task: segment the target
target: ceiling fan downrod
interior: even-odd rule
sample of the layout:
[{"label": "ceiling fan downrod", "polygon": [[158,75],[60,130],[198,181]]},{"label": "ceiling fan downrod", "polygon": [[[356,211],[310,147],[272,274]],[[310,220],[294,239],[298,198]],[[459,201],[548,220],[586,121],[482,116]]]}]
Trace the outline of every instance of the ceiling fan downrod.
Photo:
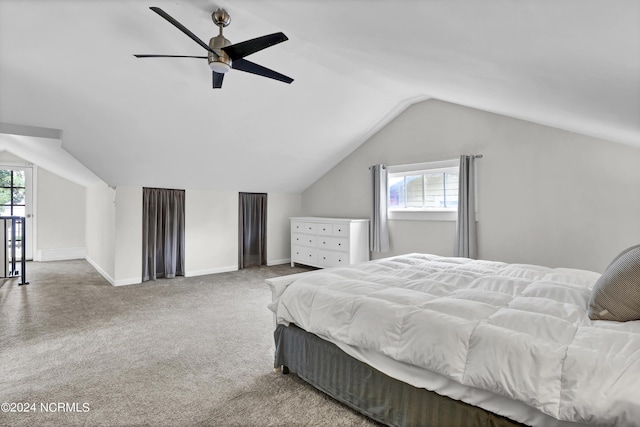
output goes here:
[{"label": "ceiling fan downrod", "polygon": [[214,52],[208,52],[208,62],[210,67],[214,72],[221,73],[226,73],[232,68],[232,61],[229,56],[222,48],[231,45],[231,42],[223,36],[223,28],[229,25],[231,21],[231,17],[225,9],[219,8],[212,13],[212,19],[214,23],[219,29],[219,35],[210,39],[209,46]]}]

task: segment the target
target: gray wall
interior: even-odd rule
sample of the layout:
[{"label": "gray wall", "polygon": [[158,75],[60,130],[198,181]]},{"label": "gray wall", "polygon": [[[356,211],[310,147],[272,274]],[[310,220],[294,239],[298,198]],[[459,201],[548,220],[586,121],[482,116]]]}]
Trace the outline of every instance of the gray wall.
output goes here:
[{"label": "gray wall", "polygon": [[102,275],[113,283],[115,275],[115,257],[116,191],[105,184],[101,183],[86,188],[86,204],[85,208],[86,216],[86,258]]},{"label": "gray wall", "polygon": [[[102,184],[87,188],[87,260],[111,283],[118,286],[141,283],[142,276],[142,186],[119,186],[114,190]],[[238,265],[238,192],[223,192],[187,189],[185,196],[185,276],[194,276],[236,270]],[[301,213],[301,194],[268,193],[267,264],[287,263],[290,257],[289,218]]]},{"label": "gray wall", "polygon": [[[429,100],[410,107],[305,191],[301,198],[305,215],[369,218],[371,201],[369,166],[378,163],[393,165],[457,158],[461,154],[483,154],[485,158],[478,160],[479,198],[479,257],[484,259],[578,268],[601,271],[618,252],[640,240],[640,149],[618,144],[436,100]],[[377,257],[417,251],[449,256],[453,254],[455,221],[414,221],[392,220],[390,224],[391,252]]]},{"label": "gray wall", "polygon": [[33,223],[34,227],[31,237],[36,239],[33,254],[34,259],[43,261],[84,258],[85,254],[85,188],[36,164],[32,164],[30,160],[19,157],[7,151],[0,151],[0,163],[16,166],[23,166],[33,169]]},{"label": "gray wall", "polygon": [[53,173],[43,168],[38,168],[37,175],[37,215],[38,237],[38,249],[44,259],[53,259],[45,255],[49,251],[54,250],[58,251],[65,250],[79,249],[78,258],[84,257],[85,237],[85,187],[72,182]]}]

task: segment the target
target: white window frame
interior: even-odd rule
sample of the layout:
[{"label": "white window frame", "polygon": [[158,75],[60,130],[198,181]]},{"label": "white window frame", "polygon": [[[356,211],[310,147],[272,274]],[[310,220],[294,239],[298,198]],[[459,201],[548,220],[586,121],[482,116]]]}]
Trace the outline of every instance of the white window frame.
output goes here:
[{"label": "white window frame", "polygon": [[[457,208],[394,208],[388,207],[387,211],[389,220],[423,220],[446,221],[457,221]],[[389,166],[387,168],[388,175],[403,176],[438,173],[449,172],[459,172],[459,159],[441,161],[401,165]]]}]

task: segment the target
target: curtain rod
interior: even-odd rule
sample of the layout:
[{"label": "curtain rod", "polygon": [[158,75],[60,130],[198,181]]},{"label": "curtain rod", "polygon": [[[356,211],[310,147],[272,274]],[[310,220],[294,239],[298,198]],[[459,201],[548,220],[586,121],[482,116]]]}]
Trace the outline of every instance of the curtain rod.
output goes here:
[{"label": "curtain rod", "polygon": [[[176,191],[180,191],[185,192],[185,190],[183,189],[164,188],[159,187],[142,187],[144,191],[145,189],[150,190],[163,190]],[[115,190],[115,187],[114,188]]]},{"label": "curtain rod", "polygon": [[[476,159],[481,159],[483,158],[483,154],[474,154],[470,156]],[[443,161],[449,161],[458,160],[456,159],[450,159],[446,160],[440,160]],[[387,168],[387,165],[383,164],[382,163],[382,168],[385,169]],[[372,166],[371,166],[367,169],[371,170],[372,168]],[[426,163],[432,163],[430,162],[423,162]],[[435,161],[433,162],[438,162],[436,161]]]}]

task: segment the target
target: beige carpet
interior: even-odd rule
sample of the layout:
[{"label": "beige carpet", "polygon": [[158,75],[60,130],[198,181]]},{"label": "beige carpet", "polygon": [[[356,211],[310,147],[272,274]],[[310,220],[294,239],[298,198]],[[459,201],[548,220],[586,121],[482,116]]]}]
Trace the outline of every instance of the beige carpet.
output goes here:
[{"label": "beige carpet", "polygon": [[[140,285],[112,287],[85,260],[41,263],[27,263],[29,285],[19,287],[17,279],[4,280],[0,288],[0,425],[5,426],[192,426],[366,426],[377,425],[312,388],[296,377],[273,372],[273,327],[271,314],[266,307],[270,300],[270,292],[264,279],[304,271],[287,265],[245,269],[237,272],[150,282]],[[22,412],[4,412],[8,409]]]}]

